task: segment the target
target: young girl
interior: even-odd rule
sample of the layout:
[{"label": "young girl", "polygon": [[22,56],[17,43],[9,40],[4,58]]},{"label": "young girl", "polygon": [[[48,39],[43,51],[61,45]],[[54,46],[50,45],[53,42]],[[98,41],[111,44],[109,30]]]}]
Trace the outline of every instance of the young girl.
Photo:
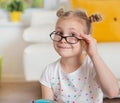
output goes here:
[{"label": "young girl", "polygon": [[96,40],[92,37],[91,28],[92,23],[95,22],[101,21],[101,16],[97,14],[92,15],[88,17],[85,11],[84,10],[80,10],[70,11],[64,12],[63,9],[59,9],[57,13],[58,19],[56,25],[56,29],[50,35],[50,36],[53,41],[54,47],[56,51],[61,57],[61,58],[47,66],[42,75],[40,80],[42,91],[42,98],[57,101],[57,103],[103,103],[103,93],[110,98],[112,98],[118,95],[118,85],[117,81],[115,77],[107,66],[103,61],[98,53],[96,46]]}]

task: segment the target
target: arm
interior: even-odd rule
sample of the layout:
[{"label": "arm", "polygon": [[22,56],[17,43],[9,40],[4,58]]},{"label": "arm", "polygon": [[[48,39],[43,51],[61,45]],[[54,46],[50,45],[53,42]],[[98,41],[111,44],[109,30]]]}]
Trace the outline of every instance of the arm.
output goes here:
[{"label": "arm", "polygon": [[107,66],[103,61],[99,55],[96,55],[90,58],[92,59],[96,72],[96,80],[97,82],[101,87],[104,93],[105,94],[109,97],[112,98],[117,96],[118,94],[119,88],[118,90],[119,86],[118,88],[118,83],[115,77],[108,67]]},{"label": "arm", "polygon": [[45,99],[54,100],[53,95],[52,89],[45,86],[41,84],[42,97],[42,99]]},{"label": "arm", "polygon": [[113,74],[107,66],[99,55],[97,51],[96,44],[96,40],[89,35],[84,35],[86,34],[80,36],[84,39],[84,40],[86,43],[86,51],[90,57],[93,62],[94,68],[95,66],[96,75],[96,79],[97,83],[101,86],[102,91],[103,89],[104,95],[105,93],[108,97],[112,98],[118,95],[119,90],[118,83],[114,75]]}]

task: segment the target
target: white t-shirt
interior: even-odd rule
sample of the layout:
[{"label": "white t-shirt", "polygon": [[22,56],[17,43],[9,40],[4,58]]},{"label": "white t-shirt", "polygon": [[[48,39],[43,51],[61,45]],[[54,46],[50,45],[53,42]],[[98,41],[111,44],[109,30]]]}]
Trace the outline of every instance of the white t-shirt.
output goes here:
[{"label": "white t-shirt", "polygon": [[41,76],[40,83],[47,87],[52,89],[54,94],[54,100],[58,102],[56,103],[103,103],[103,94],[100,87],[99,86],[96,82],[95,79],[95,71],[93,67],[93,65],[89,57],[87,55],[87,57],[83,64],[75,71],[71,73],[66,73],[62,68],[60,63],[60,59],[48,65]]}]

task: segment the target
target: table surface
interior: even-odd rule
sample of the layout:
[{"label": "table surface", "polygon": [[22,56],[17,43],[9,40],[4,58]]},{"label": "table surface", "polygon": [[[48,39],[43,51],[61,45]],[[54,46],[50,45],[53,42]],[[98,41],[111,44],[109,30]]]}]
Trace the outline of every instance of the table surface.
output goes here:
[{"label": "table surface", "polygon": [[[41,97],[40,87],[40,83],[36,81],[32,81],[34,82],[0,82],[0,103],[29,103],[33,98],[33,100],[40,99]],[[104,99],[104,103],[120,103],[120,99]]]}]

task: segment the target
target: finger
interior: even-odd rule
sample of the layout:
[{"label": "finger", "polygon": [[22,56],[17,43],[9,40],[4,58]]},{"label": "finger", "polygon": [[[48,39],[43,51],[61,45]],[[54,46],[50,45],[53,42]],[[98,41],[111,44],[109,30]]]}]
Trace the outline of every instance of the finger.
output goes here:
[{"label": "finger", "polygon": [[82,39],[88,43],[90,43],[91,39],[92,39],[91,35],[83,34],[80,35],[80,36]]}]

